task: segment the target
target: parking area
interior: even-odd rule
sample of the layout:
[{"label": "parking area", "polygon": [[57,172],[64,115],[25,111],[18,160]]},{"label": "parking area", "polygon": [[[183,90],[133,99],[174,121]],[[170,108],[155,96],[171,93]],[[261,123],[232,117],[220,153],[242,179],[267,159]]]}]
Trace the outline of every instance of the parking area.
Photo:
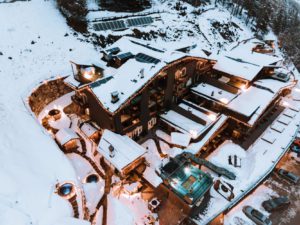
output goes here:
[{"label": "parking area", "polygon": [[[290,206],[285,210],[278,211],[270,215],[270,218],[273,224],[284,225],[298,225],[300,220],[300,184],[295,185],[278,176],[276,172],[271,175],[269,179],[267,179],[265,183],[267,187],[268,187],[275,191],[278,195],[283,196],[288,196],[291,202]],[[278,167],[283,168],[294,173],[300,177],[300,164],[294,160],[290,158],[290,151],[281,161]]]},{"label": "parking area", "polygon": [[[268,215],[273,224],[280,225],[298,225],[300,220],[300,184],[293,184],[280,176],[278,174],[276,170],[279,168],[282,168],[292,172],[300,177],[300,163],[295,160],[291,158],[291,152],[289,151],[281,160],[277,166],[275,171],[265,180],[265,182],[258,187],[246,198],[236,206],[229,211],[224,217],[217,219],[219,220],[212,224],[239,225],[250,225],[254,223],[246,217],[242,211],[242,208],[247,205],[249,205],[263,213],[263,214]],[[287,196],[291,203],[288,208],[269,213],[265,211],[261,204],[264,201],[279,196]]]}]

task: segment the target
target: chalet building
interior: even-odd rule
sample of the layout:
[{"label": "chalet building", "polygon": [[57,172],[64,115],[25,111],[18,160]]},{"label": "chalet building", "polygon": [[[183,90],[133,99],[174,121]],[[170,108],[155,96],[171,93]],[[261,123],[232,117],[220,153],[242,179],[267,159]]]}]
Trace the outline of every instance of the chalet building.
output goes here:
[{"label": "chalet building", "polygon": [[[203,140],[203,147],[214,137],[229,125],[228,120],[233,121],[231,124],[233,131],[237,126],[239,130],[233,134],[237,137],[253,129],[274,110],[279,110],[282,96],[287,95],[296,82],[290,72],[282,68],[282,57],[250,51],[258,42],[250,42],[214,59],[201,52],[195,46],[184,48],[186,50],[167,50],[130,37],[123,37],[107,49],[102,51],[102,60],[106,65],[97,66],[102,78],[88,83],[80,82],[75,78],[71,76],[65,79],[65,83],[75,91],[73,101],[85,109],[91,120],[95,122],[102,130],[107,129],[119,134],[134,138],[146,134],[159,122],[170,134],[179,132],[190,136],[192,142]],[[181,144],[174,138],[174,145]],[[284,78],[282,74],[287,74]]]},{"label": "chalet building", "polygon": [[80,128],[84,135],[96,143],[99,143],[101,135],[101,128],[100,128],[93,123],[91,122],[85,122],[81,124],[80,124],[79,128]]},{"label": "chalet building", "polygon": [[[87,109],[92,121],[94,121],[103,129],[108,129],[120,134],[125,134],[131,137],[139,136],[143,133],[147,133],[157,122],[159,115],[174,107],[183,97],[189,93],[189,88],[199,82],[202,75],[211,70],[214,62],[215,61],[190,55],[177,51],[168,51],[151,46],[144,43],[133,38],[124,37],[111,46],[111,48],[103,51],[103,59],[111,66],[109,72],[105,71],[106,75],[104,79],[101,79],[88,85],[82,85],[68,77],[65,82],[77,92],[73,99],[79,104]],[[110,72],[112,76],[108,74]]]},{"label": "chalet building", "polygon": [[69,129],[61,129],[55,134],[55,138],[57,142],[62,148],[66,152],[71,152],[72,150],[76,150],[78,147],[79,142],[80,138],[73,130]]},{"label": "chalet building", "polygon": [[[72,103],[77,108],[84,109],[84,119],[79,127],[84,135],[98,144],[96,156],[99,152],[101,159],[123,179],[136,175],[157,193],[157,199],[167,199],[181,208],[186,215],[205,207],[210,196],[209,190],[218,188],[222,180],[218,178],[222,176],[234,181],[238,175],[224,167],[218,166],[206,158],[226,140],[231,140],[246,150],[259,139],[272,144],[276,141],[273,131],[282,134],[300,110],[285,106],[282,98],[291,92],[297,81],[293,73],[283,66],[283,61],[281,57],[253,50],[257,44],[257,40],[252,40],[235,47],[229,52],[213,57],[195,46],[182,47],[172,50],[150,44],[144,41],[129,37],[123,37],[101,53],[101,64],[72,63],[74,75],[65,78],[64,83],[73,90]],[[55,137],[60,146],[67,152],[77,148],[80,142],[78,134],[67,129],[62,129],[57,132]],[[145,135],[159,124],[159,129],[149,135],[154,142],[157,152],[162,160],[161,165],[155,165],[148,160],[149,148],[145,142],[141,145],[133,140]],[[170,146],[169,152],[177,152],[174,157],[165,153],[160,144],[160,140]],[[58,111],[52,111],[48,116],[55,120],[60,118]],[[202,167],[214,172],[218,177],[212,178]],[[180,149],[185,150],[177,154]],[[225,183],[225,190],[229,190]],[[231,201],[231,196],[226,200]]]},{"label": "chalet building", "polygon": [[129,173],[139,165],[145,161],[143,155],[145,154],[146,150],[127,136],[123,136],[115,133],[109,130],[104,130],[102,137],[99,144],[98,149],[99,153],[103,156],[107,164],[111,166],[112,169],[114,169],[123,177],[127,176]]}]

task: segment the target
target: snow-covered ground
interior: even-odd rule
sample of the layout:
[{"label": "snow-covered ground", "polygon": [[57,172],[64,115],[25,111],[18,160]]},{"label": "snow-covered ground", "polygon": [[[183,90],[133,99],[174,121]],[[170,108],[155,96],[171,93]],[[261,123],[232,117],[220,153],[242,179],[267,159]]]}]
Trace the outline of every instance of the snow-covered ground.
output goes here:
[{"label": "snow-covered ground", "polygon": [[[203,49],[218,52],[219,49],[228,50],[232,43],[254,37],[253,34],[244,22],[230,15],[229,11],[225,9],[215,8],[213,4],[208,4],[197,9],[187,3],[182,2],[182,8],[186,8],[184,14],[175,9],[176,1],[171,1],[153,0],[151,9],[144,10],[142,13],[160,12],[160,13],[149,14],[155,20],[152,24],[145,26],[131,27],[125,30],[121,31],[105,30],[107,31],[95,31],[93,27],[94,22],[90,22],[89,31],[105,37],[111,35],[115,36],[134,35],[137,29],[142,33],[148,34],[151,33],[155,33],[154,38],[152,36],[152,41],[164,48],[179,48],[189,46],[194,44],[198,45],[198,50]],[[130,13],[122,13],[106,11],[90,11],[87,17],[90,21],[110,17],[115,17],[130,16]],[[89,8],[94,9],[94,4],[91,3]],[[228,38],[224,38],[226,32],[228,34]],[[216,29],[220,24],[221,26],[219,30]],[[146,34],[144,38],[148,39]]]},{"label": "snow-covered ground", "polygon": [[[4,55],[0,55],[0,76],[3,80],[0,84],[0,139],[1,143],[0,152],[0,162],[1,168],[0,177],[1,181],[0,194],[0,224],[6,225],[45,224],[78,224],[73,220],[68,219],[74,215],[72,209],[67,202],[54,193],[56,183],[66,181],[77,182],[75,171],[68,159],[64,156],[54,142],[43,130],[28,112],[22,101],[22,96],[28,94],[32,85],[51,76],[69,74],[71,69],[68,63],[70,59],[95,59],[98,55],[93,46],[80,41],[73,33],[67,25],[64,19],[56,8],[53,1],[46,1],[35,0],[28,2],[20,2],[5,4],[0,4],[0,52]],[[83,222],[79,224],[89,224]]]},{"label": "snow-covered ground", "polygon": [[264,201],[269,199],[273,197],[278,197],[278,194],[271,189],[264,185],[262,185],[252,193],[252,195],[246,198],[240,203],[231,210],[224,218],[224,225],[228,225],[243,224],[242,221],[244,221],[244,225],[255,225],[242,211],[243,207],[249,205],[258,210],[267,216],[271,213],[267,212],[262,206],[261,203]]},{"label": "snow-covered ground", "polygon": [[[148,208],[147,205],[148,203],[142,199],[141,193],[132,194],[132,195],[123,192],[115,196],[111,195],[109,195],[108,199],[112,201],[108,203],[108,209],[110,209],[112,203],[113,207],[118,207],[118,205],[124,209],[122,210],[118,210],[116,209],[108,212],[108,218],[110,218],[110,220],[108,220],[110,225],[117,225],[122,224],[126,225],[139,224],[147,224],[148,218],[149,216],[155,218],[157,217],[157,215],[152,213]],[[120,216],[115,217],[116,214]],[[153,225],[158,225],[158,223],[157,223]]]},{"label": "snow-covered ground", "polygon": [[[7,225],[19,225],[36,224],[43,225],[72,224],[85,225],[89,223],[72,219],[73,213],[70,204],[55,194],[55,184],[65,181],[72,181],[77,185],[85,176],[93,171],[75,156],[65,157],[50,137],[41,127],[28,112],[22,100],[39,82],[53,76],[71,74],[69,60],[90,62],[99,59],[99,54],[91,44],[87,43],[81,35],[76,34],[66,25],[66,21],[60,14],[53,1],[32,0],[28,2],[20,2],[5,4],[0,4],[0,68],[0,76],[3,80],[0,84],[0,139],[1,143],[0,152],[0,178],[2,182],[0,189],[0,224]],[[207,6],[204,13],[197,15],[193,13],[193,8],[187,4],[187,16],[179,16],[177,11],[171,8],[175,5],[170,1],[165,1],[164,5],[159,5],[157,0],[153,10],[164,10],[151,26],[139,27],[139,31],[146,32],[154,30],[167,35],[152,41],[162,46],[175,46],[174,41],[176,41],[176,48],[194,43],[198,43],[198,49],[208,49],[216,52],[220,49],[228,49],[232,41],[224,40],[221,34],[213,28],[213,24],[235,22],[240,28],[230,28],[233,33],[233,41],[239,41],[253,36],[245,24],[236,19],[231,17],[228,11]],[[123,195],[118,198],[109,194],[108,201],[108,218],[113,217],[112,224],[119,224],[127,221],[131,224],[135,223],[140,224],[144,222],[144,216],[149,214],[146,203],[139,195],[128,196]],[[143,144],[147,149],[146,158],[149,163],[152,172],[161,166],[163,159],[158,153],[152,139]],[[98,186],[94,187],[87,185],[83,188],[90,193],[99,192],[97,198],[93,199],[93,195],[86,195],[91,210],[103,195],[103,182]],[[174,148],[170,149],[167,143],[160,142],[163,153],[173,157],[182,150]],[[210,212],[204,220],[209,218],[215,212],[222,209],[228,202],[223,198],[216,198],[223,202]],[[102,14],[94,15],[90,14],[91,19],[104,16],[119,16],[123,14],[101,11]],[[49,109],[61,105],[60,100],[51,104],[43,111],[38,119],[42,119]],[[71,122],[65,115],[60,124],[52,124],[58,128],[65,127]],[[113,33],[115,35],[131,34],[133,29]],[[245,178],[245,171],[240,172],[236,171],[239,178]],[[237,149],[242,159],[246,157],[242,149]],[[112,33],[112,31],[98,33],[106,36]],[[114,217],[121,210],[123,217]],[[252,176],[256,175],[257,171],[253,170]],[[216,164],[221,163],[216,160]]]}]

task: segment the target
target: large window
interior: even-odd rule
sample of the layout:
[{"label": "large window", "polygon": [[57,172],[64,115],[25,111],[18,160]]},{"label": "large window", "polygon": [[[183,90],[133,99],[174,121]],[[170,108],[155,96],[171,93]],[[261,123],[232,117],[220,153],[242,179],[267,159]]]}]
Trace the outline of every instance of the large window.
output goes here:
[{"label": "large window", "polygon": [[151,85],[150,84],[148,89],[149,91],[149,99],[148,106],[150,113],[151,116],[159,112],[163,109],[164,103],[165,91],[167,84],[167,76],[162,76],[153,81]]},{"label": "large window", "polygon": [[123,109],[121,115],[121,123],[123,127],[124,130],[126,130],[130,128],[130,127],[139,123],[140,123],[141,107],[141,103],[142,95],[139,95],[133,99],[126,108]]}]

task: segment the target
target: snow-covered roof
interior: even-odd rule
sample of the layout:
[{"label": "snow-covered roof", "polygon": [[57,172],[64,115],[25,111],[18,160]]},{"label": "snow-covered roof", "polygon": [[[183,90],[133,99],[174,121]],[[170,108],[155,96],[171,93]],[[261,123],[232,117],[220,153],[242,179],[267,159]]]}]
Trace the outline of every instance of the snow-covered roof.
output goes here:
[{"label": "snow-covered roof", "polygon": [[291,123],[293,119],[284,115],[282,115],[276,120],[279,122],[285,125],[289,125]]},{"label": "snow-covered roof", "polygon": [[257,80],[254,84],[261,87],[264,87],[276,93],[281,89],[286,87],[291,86],[293,85],[292,81],[288,82],[284,82],[272,79],[260,79],[262,80]]},{"label": "snow-covered roof", "polygon": [[95,133],[96,131],[97,133],[97,129],[89,123],[83,123],[80,128],[83,133],[89,137]]},{"label": "snow-covered roof", "polygon": [[187,150],[187,151],[192,153],[195,154],[209,141],[216,132],[217,130],[221,128],[226,121],[228,117],[226,115],[222,114],[221,114],[219,118],[218,118],[216,122],[211,128],[205,135],[198,143],[195,143],[191,144]]},{"label": "snow-covered roof", "polygon": [[176,129],[186,134],[189,134],[194,137],[192,138],[197,138],[200,134],[204,132],[205,128],[205,126],[194,121],[172,110],[171,110],[164,114],[163,114],[160,116],[162,120],[166,121],[170,126],[176,127]]},{"label": "snow-covered roof", "polygon": [[275,132],[277,131],[271,130],[267,130],[263,135],[261,138],[263,140],[271,144],[273,144],[276,140],[276,136],[275,138],[276,133]]},{"label": "snow-covered roof", "polygon": [[185,134],[177,132],[172,132],[171,135],[171,141],[173,144],[181,146],[186,147],[189,145],[191,138],[192,137],[188,134]]},{"label": "snow-covered roof", "polygon": [[284,115],[288,117],[293,118],[295,117],[297,113],[293,110],[289,109],[287,109],[286,111],[285,109]]},{"label": "snow-covered roof", "polygon": [[[127,136],[123,136],[115,133],[109,130],[104,130],[103,134],[100,141],[98,148],[99,153],[104,156],[106,160],[110,162],[115,168],[122,172],[122,170],[139,158],[143,156],[146,152],[144,148],[135,142]],[[113,157],[110,156],[110,152],[109,147],[113,145],[114,151],[113,149],[114,155]]]},{"label": "snow-covered roof", "polygon": [[194,87],[191,89],[194,93],[199,94],[206,98],[212,99],[222,103],[226,105],[227,104],[232,101],[232,100],[238,96],[238,94],[234,94],[227,91],[214,86],[206,83],[200,83],[198,86]]},{"label": "snow-covered roof", "polygon": [[106,67],[104,63],[105,62],[94,60],[96,59],[92,60],[80,59],[81,60],[71,61],[70,62],[76,65],[92,66],[101,67],[99,68],[105,69]]},{"label": "snow-covered roof", "polygon": [[76,132],[71,129],[66,128],[64,129],[60,129],[55,135],[57,141],[62,145],[63,145],[70,141],[71,140],[75,139],[79,139],[79,137],[76,133]]},{"label": "snow-covered roof", "polygon": [[274,94],[268,91],[252,86],[246,90],[246,91],[241,94],[235,99],[227,105],[227,107],[234,111],[246,116],[249,117],[255,113],[259,108],[264,109],[271,101],[274,96]]},{"label": "snow-covered roof", "polygon": [[[118,54],[130,52],[134,55],[141,53],[159,60],[158,63],[148,63],[139,61],[135,58],[130,59],[112,73],[113,77],[114,78],[103,84],[94,86],[91,85],[91,89],[105,108],[110,112],[113,113],[117,110],[131,97],[135,94],[157,74],[158,74],[161,69],[168,64],[179,59],[189,56],[190,55],[175,51],[168,51],[159,47],[151,45],[144,41],[129,37],[123,37],[108,48],[113,48],[117,47],[121,50]],[[111,93],[116,91],[119,93],[119,100],[113,104],[111,101]],[[202,53],[197,57],[203,57]],[[193,57],[196,57],[194,53]],[[104,73],[108,73],[105,70]]]},{"label": "snow-covered roof", "polygon": [[203,132],[215,122],[217,118],[217,114],[206,114],[202,112],[195,107],[191,107],[184,103],[182,103],[178,106],[192,114],[196,117],[206,122],[204,123],[206,124],[200,124],[200,123],[193,120],[184,115],[180,114],[180,113],[173,110],[171,110],[164,114],[160,115],[161,119],[171,126],[173,127],[184,134],[188,134],[191,138],[195,139],[199,137]]},{"label": "snow-covered roof", "polygon": [[190,112],[192,114],[197,117],[203,119],[201,120],[205,121],[206,125],[208,125],[215,121],[217,119],[218,115],[219,114],[207,109],[199,106],[188,101],[186,101],[184,102],[179,104],[178,106],[183,109]]},{"label": "snow-covered roof", "polygon": [[[116,73],[113,78],[109,81],[99,86],[92,88],[92,90],[102,104],[108,111],[113,112],[117,110],[123,103],[140,89],[144,85],[159,71],[160,67],[152,67],[152,64],[143,63],[139,62],[134,59],[130,59],[118,69]],[[119,101],[115,103],[111,103],[111,93],[116,91],[119,93]]]},{"label": "snow-covered roof", "polygon": [[240,63],[239,58],[235,58],[226,56],[221,56],[217,61],[213,68],[214,69],[218,71],[223,72],[227,74],[242,78],[243,79],[250,81],[254,79],[262,69],[263,67],[259,65],[246,62],[241,62]]},{"label": "snow-covered roof", "polygon": [[278,56],[275,56],[253,52],[252,49],[255,45],[255,41],[259,41],[255,39],[247,43],[241,44],[229,52],[223,54],[217,58],[217,62],[213,68],[218,71],[219,71],[250,81],[252,81],[264,67],[274,64],[282,60],[282,57]]},{"label": "snow-covered roof", "polygon": [[293,85],[293,81],[287,82],[282,82],[277,80],[271,79],[263,79],[255,81],[253,86],[251,86],[247,89],[239,92],[239,94],[233,94],[212,85],[202,83],[192,89],[192,92],[203,97],[219,102],[223,103],[229,109],[247,117],[252,117],[248,122],[251,126],[255,123],[261,114],[269,105],[272,100],[276,97],[278,93],[281,89],[286,88]]},{"label": "snow-covered roof", "polygon": [[286,126],[283,124],[277,121],[276,121],[271,125],[271,129],[272,129],[280,133],[282,133],[285,129]]},{"label": "snow-covered roof", "polygon": [[283,58],[279,56],[273,56],[271,55],[254,52],[242,46],[236,48],[226,55],[229,56],[233,58],[239,58],[249,63],[250,63],[264,67],[270,65],[274,64],[282,60],[283,60]]}]

